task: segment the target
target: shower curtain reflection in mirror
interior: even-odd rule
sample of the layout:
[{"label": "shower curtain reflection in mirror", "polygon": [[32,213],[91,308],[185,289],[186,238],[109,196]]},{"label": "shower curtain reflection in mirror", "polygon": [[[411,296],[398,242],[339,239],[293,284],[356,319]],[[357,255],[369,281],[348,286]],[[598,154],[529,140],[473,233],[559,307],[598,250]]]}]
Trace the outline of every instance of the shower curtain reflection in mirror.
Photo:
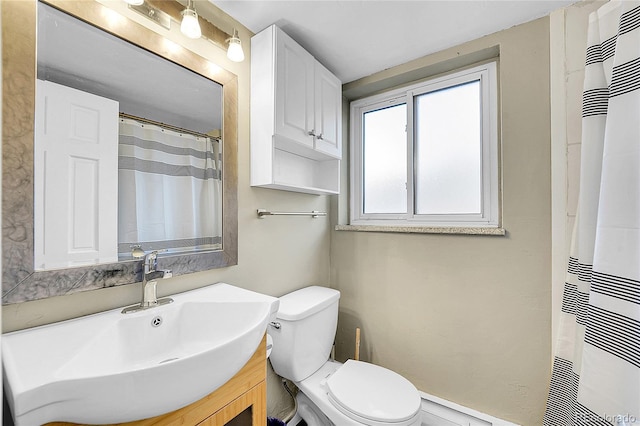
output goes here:
[{"label": "shower curtain reflection in mirror", "polygon": [[222,195],[221,145],[219,139],[178,132],[128,118],[120,118],[118,166],[119,181],[118,200],[118,250],[120,260],[130,258],[132,246],[139,244],[144,251],[165,249],[172,252],[222,249],[222,207],[220,203]]}]

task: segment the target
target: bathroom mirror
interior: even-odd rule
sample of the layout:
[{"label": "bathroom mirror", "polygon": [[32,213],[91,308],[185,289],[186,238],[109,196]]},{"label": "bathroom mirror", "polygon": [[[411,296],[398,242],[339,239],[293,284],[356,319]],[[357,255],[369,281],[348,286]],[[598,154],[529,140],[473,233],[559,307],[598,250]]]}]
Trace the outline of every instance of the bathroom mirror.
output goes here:
[{"label": "bathroom mirror", "polygon": [[[34,1],[2,2],[3,58],[3,303],[13,303],[140,281],[140,260],[130,260],[130,247],[138,238],[144,250],[169,249],[158,262],[163,269],[172,269],[175,275],[237,264],[237,77],[202,57],[96,2],[53,0],[40,4]],[[190,142],[200,138],[198,157],[208,157],[204,173],[213,178],[215,189],[198,187],[194,189],[173,188],[172,193],[197,192],[210,209],[190,214],[199,216],[190,222],[204,223],[204,232],[184,218],[175,221],[192,233],[162,238],[135,236],[127,241],[121,234],[132,235],[131,229],[125,232],[110,225],[94,239],[104,240],[106,235],[120,234],[118,252],[99,258],[96,265],[86,265],[87,260],[34,264],[34,249],[38,251],[41,229],[37,218],[47,213],[39,201],[38,181],[53,186],[51,175],[45,176],[39,159],[37,113],[39,103],[35,80],[44,80],[51,84],[117,102],[117,111],[128,114],[116,119],[123,139],[146,139],[149,132],[173,136],[172,142],[163,142],[162,158],[155,162],[163,167],[165,175],[175,176],[172,160],[182,148],[181,136]],[[131,219],[143,204],[150,204],[149,210],[141,215],[140,223],[156,225],[160,220],[155,213],[162,208],[151,204],[162,197],[166,206],[177,205],[182,207],[165,215],[173,218],[185,208],[185,199],[171,199],[157,188],[158,179],[144,183],[121,180],[120,189],[141,188],[142,198],[130,191],[123,199],[131,199],[132,210],[120,212],[119,224]],[[75,225],[80,238],[88,239],[86,230],[101,226],[109,205],[95,209],[94,219]],[[91,193],[99,185],[91,183],[88,193],[79,192],[81,200],[87,199],[82,210],[97,205]],[[87,116],[83,112],[80,133],[93,134],[94,128],[86,128]],[[113,185],[113,174],[104,182],[111,182],[113,188],[107,191],[112,200],[119,189]],[[136,168],[145,170],[147,158],[132,158],[128,162],[145,164]],[[120,158],[134,155],[121,145]],[[134,68],[144,68],[146,72],[135,77]],[[111,69],[102,59],[118,62]],[[79,49],[96,55],[83,57]],[[179,174],[195,168],[188,164]],[[62,45],[64,49],[56,51],[50,47]],[[83,164],[73,170],[88,170]],[[122,165],[115,175],[124,173]],[[152,71],[158,72],[157,77],[151,77]],[[193,153],[193,145],[185,148]],[[90,166],[87,176],[93,176]]]},{"label": "bathroom mirror", "polygon": [[126,260],[132,260],[132,248],[139,247],[144,251],[159,250],[172,254],[222,249],[222,142],[219,137],[222,124],[222,86],[212,80],[86,23],[51,6],[38,2],[36,106],[34,148],[35,270],[45,270]]}]

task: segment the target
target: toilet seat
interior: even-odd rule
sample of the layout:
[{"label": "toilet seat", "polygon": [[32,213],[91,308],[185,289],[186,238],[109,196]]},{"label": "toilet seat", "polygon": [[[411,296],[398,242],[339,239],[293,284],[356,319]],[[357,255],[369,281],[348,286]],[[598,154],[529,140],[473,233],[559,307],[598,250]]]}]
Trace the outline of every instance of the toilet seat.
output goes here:
[{"label": "toilet seat", "polygon": [[327,395],[330,402],[341,412],[355,421],[372,426],[394,425],[398,426],[413,424],[416,417],[420,415],[421,399],[417,390],[407,379],[388,369],[361,361],[349,360],[326,380]]}]

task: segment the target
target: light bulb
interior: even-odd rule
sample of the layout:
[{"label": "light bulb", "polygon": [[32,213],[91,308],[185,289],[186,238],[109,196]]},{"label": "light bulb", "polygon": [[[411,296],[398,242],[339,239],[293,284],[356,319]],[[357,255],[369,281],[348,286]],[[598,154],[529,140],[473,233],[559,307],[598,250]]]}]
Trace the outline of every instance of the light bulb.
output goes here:
[{"label": "light bulb", "polygon": [[198,20],[198,16],[195,10],[187,8],[182,11],[183,18],[181,24],[181,32],[186,36],[193,39],[197,39],[201,37],[201,29]]},{"label": "light bulb", "polygon": [[229,46],[227,52],[227,56],[231,61],[238,62],[242,62],[245,58],[240,39],[237,30],[235,30],[233,35],[229,40],[228,38]]}]

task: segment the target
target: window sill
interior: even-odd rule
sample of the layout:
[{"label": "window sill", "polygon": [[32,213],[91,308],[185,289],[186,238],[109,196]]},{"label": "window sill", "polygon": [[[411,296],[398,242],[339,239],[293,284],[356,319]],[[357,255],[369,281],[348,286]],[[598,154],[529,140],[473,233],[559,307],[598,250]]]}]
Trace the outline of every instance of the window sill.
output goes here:
[{"label": "window sill", "polygon": [[365,225],[336,225],[334,230],[339,231],[374,232],[391,233],[407,233],[430,234],[445,234],[474,235],[505,236],[507,231],[503,228],[475,227],[427,227],[409,226]]}]

